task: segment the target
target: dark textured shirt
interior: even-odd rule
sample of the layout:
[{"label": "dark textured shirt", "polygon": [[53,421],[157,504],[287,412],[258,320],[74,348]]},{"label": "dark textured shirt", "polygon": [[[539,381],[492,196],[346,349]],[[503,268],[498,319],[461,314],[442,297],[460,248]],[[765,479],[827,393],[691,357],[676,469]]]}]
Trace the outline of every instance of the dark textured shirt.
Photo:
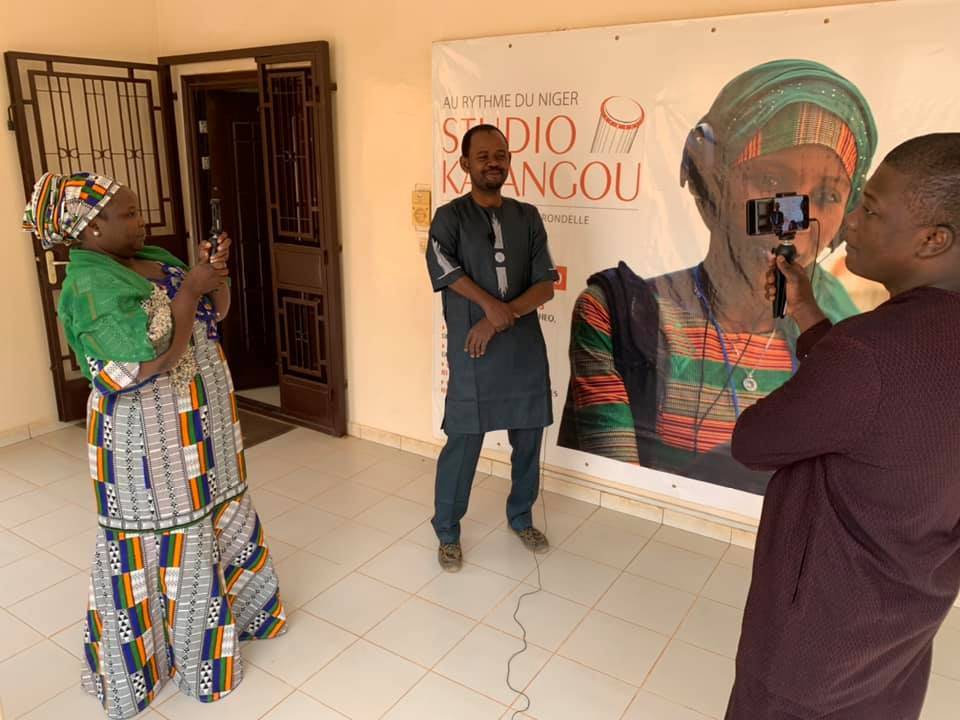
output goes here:
[{"label": "dark textured shirt", "polygon": [[539,282],[556,281],[558,276],[549,253],[546,232],[536,207],[506,197],[497,209],[480,208],[468,194],[439,208],[432,222],[426,258],[433,289],[443,293],[444,316],[447,328],[449,377],[445,408],[444,428],[448,433],[475,434],[504,429],[534,429],[552,424],[552,399],[546,349],[537,311],[517,319],[513,327],[492,337],[484,356],[472,359],[464,349],[469,330],[485,316],[483,309],[448,287],[465,275],[486,292],[504,302],[511,302]]},{"label": "dark textured shirt", "polygon": [[933,639],[960,590],[960,294],[923,287],[894,297],[876,310],[830,327],[827,322],[812,328],[798,340],[799,372],[784,386],[743,413],[733,435],[732,454],[750,468],[777,470],[769,485],[760,521],[752,580],[737,659],[737,675],[728,720],[914,720],[919,716],[929,676]]}]

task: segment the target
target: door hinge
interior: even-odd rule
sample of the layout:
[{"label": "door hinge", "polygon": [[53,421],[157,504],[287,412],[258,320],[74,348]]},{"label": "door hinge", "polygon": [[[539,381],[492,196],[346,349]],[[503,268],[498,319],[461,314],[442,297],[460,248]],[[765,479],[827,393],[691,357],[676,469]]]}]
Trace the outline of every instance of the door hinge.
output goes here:
[{"label": "door hinge", "polygon": [[15,109],[13,105],[8,106],[8,117],[7,126],[9,131],[16,131],[15,115],[14,111]]},{"label": "door hinge", "polygon": [[323,250],[323,262],[325,265],[329,264],[329,254],[327,250]]}]

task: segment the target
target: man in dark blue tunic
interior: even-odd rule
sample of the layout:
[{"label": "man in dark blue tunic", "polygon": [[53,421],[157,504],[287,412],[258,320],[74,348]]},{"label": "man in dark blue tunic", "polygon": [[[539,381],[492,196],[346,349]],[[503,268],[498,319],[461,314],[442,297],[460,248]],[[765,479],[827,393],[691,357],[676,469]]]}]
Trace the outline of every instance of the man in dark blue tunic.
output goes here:
[{"label": "man in dark blue tunic", "polygon": [[501,189],[508,176],[511,158],[505,136],[494,126],[480,125],[471,128],[463,137],[461,165],[471,178],[472,192],[437,209],[431,228],[426,261],[434,290],[442,292],[444,315],[447,327],[449,378],[443,427],[449,439],[438,460],[433,525],[440,541],[438,560],[446,571],[461,569],[460,522],[465,514],[485,432],[508,429],[512,453],[512,489],[505,506],[509,525],[527,547],[540,553],[548,548],[547,538],[532,525],[532,508],[539,491],[539,459],[544,428],[553,422],[548,362],[537,309],[552,298],[558,276],[549,254],[546,231],[536,207],[501,196]]}]

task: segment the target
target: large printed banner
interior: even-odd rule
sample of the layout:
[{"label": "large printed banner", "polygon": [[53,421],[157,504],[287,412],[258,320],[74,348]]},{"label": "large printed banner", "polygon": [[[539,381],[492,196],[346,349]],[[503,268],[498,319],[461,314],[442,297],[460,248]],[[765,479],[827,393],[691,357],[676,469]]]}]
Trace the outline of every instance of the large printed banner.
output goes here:
[{"label": "large printed banner", "polygon": [[[883,288],[854,276],[846,266],[842,229],[843,216],[856,206],[869,171],[900,141],[922,133],[960,129],[960,101],[949,79],[960,70],[960,50],[953,36],[960,23],[960,4],[953,2],[899,2],[438,43],[433,48],[434,198],[438,206],[470,191],[470,181],[459,165],[461,135],[474,124],[491,123],[504,131],[513,156],[504,194],[537,206],[547,228],[551,253],[561,275],[555,299],[539,313],[548,348],[556,421],[546,435],[546,463],[683,500],[756,517],[769,476],[744,470],[729,455],[730,436],[738,414],[791,377],[797,328],[790,321],[774,321],[764,293],[767,253],[780,242],[775,231],[791,236],[800,262],[811,272],[819,301],[833,321],[870,309],[887,299]],[[434,422],[439,438],[448,375],[443,317],[436,303]],[[508,448],[505,432],[488,435],[489,447]]]}]

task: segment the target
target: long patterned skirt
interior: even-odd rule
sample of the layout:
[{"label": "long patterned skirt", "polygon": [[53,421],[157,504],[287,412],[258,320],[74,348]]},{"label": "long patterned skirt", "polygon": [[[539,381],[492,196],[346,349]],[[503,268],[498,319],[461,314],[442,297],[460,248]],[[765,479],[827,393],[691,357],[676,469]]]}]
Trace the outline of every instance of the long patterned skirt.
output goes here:
[{"label": "long patterned skirt", "polygon": [[286,620],[278,592],[278,581],[258,517],[246,493],[220,505],[212,514],[193,524],[168,531],[132,533],[102,528],[98,531],[84,634],[87,668],[83,674],[83,688],[100,699],[110,720],[126,720],[146,708],[169,678],[183,692],[205,703],[218,700],[236,688],[243,675],[239,641],[274,637],[286,631]]}]

